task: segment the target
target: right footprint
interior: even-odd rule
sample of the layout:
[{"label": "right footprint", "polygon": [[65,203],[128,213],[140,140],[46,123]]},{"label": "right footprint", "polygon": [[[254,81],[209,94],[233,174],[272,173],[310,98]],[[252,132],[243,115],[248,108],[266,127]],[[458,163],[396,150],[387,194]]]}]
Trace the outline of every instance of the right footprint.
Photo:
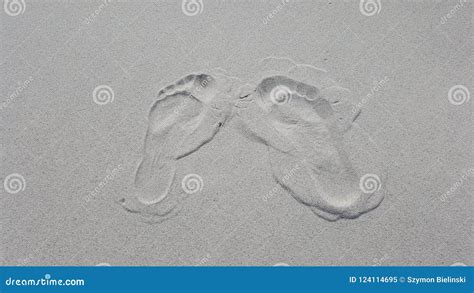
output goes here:
[{"label": "right footprint", "polygon": [[[384,197],[375,189],[368,191],[360,186],[360,177],[348,158],[343,141],[343,136],[360,113],[353,113],[349,99],[350,91],[325,80],[324,86],[316,87],[309,84],[310,77],[307,72],[302,75],[308,78],[308,83],[290,78],[285,75],[275,75],[262,78],[255,91],[246,98],[245,106],[241,106],[237,114],[240,118],[244,135],[266,145],[268,149],[269,163],[274,177],[281,186],[290,192],[297,201],[308,206],[316,214],[328,220],[336,220],[340,218],[354,218],[378,206]],[[313,68],[297,65],[287,72],[303,69],[303,71],[319,71]],[[313,76],[324,75],[325,71],[320,71]],[[381,182],[376,182],[379,188]],[[321,80],[314,80],[315,84]]]}]

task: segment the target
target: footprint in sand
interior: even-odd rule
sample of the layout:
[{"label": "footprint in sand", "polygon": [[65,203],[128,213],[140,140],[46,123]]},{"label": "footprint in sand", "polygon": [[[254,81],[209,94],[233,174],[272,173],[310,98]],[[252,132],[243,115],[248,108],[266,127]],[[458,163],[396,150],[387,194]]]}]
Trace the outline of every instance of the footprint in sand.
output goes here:
[{"label": "footprint in sand", "polygon": [[290,192],[297,201],[311,208],[314,213],[328,220],[336,220],[340,218],[354,218],[378,206],[383,198],[382,193],[362,191],[360,187],[360,177],[348,158],[342,137],[359,114],[351,112],[350,93],[347,89],[337,86],[335,82],[328,77],[325,71],[306,65],[298,65],[288,59],[268,58],[261,61],[259,72],[264,78],[259,78],[254,90],[236,103],[242,132],[248,138],[268,146],[269,164],[275,179],[282,187]]},{"label": "footprint in sand", "polygon": [[[337,85],[325,71],[311,66],[295,64],[291,59],[267,58],[258,63],[256,73],[245,86],[239,79],[231,77],[222,71],[217,71],[212,74],[191,74],[162,89],[150,110],[142,160],[136,172],[135,181],[137,193],[129,199],[123,199],[119,202],[126,210],[147,217],[153,222],[169,218],[180,204],[181,197],[175,192],[170,192],[175,181],[177,160],[193,153],[212,140],[224,124],[234,116],[238,119],[238,124],[245,137],[267,146],[268,162],[275,180],[299,202],[309,207],[314,213],[327,220],[336,220],[340,218],[354,218],[377,207],[384,198],[378,187],[370,191],[361,188],[361,170],[354,168],[344,142],[344,135],[351,127],[359,112],[354,113],[350,91]],[[381,170],[370,170],[377,174],[383,174]]]},{"label": "footprint in sand", "polygon": [[159,91],[157,100],[151,107],[148,117],[148,127],[145,138],[142,160],[137,169],[135,179],[136,194],[129,199],[124,198],[120,200],[120,204],[128,211],[147,217],[152,221],[159,221],[172,213],[178,205],[179,200],[177,192],[170,192],[175,180],[176,170],[176,161],[191,154],[213,139],[216,134],[229,117],[232,109],[231,99],[236,95],[232,92],[235,81],[219,72],[213,74],[191,74],[166,87]]}]

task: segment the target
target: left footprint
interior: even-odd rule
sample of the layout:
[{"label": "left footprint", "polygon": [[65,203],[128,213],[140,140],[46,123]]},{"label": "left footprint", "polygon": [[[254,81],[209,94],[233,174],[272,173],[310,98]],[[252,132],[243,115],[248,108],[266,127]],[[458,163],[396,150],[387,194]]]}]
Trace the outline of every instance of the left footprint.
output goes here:
[{"label": "left footprint", "polygon": [[211,141],[230,115],[231,105],[227,102],[230,97],[229,92],[232,87],[232,81],[223,75],[191,74],[183,78],[159,91],[157,101],[152,105],[148,119],[148,127],[144,143],[143,158],[136,172],[135,179],[136,195],[129,199],[123,199],[119,202],[126,210],[146,216],[154,216],[163,217],[171,213],[177,205],[177,195],[169,193],[176,175],[176,161],[194,152],[207,143]]}]

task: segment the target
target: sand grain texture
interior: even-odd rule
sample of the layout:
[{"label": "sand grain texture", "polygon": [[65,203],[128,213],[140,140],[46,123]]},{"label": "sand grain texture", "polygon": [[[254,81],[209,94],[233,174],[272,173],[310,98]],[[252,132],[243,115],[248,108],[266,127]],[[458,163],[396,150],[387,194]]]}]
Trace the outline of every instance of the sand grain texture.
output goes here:
[{"label": "sand grain texture", "polygon": [[180,1],[110,1],[27,1],[18,15],[4,9],[0,16],[2,94],[0,104],[1,179],[4,187],[0,189],[1,220],[0,257],[2,265],[429,265],[473,264],[472,217],[473,172],[472,155],[472,1],[383,1],[375,12],[362,10],[359,1],[202,1],[203,8],[188,12]]}]

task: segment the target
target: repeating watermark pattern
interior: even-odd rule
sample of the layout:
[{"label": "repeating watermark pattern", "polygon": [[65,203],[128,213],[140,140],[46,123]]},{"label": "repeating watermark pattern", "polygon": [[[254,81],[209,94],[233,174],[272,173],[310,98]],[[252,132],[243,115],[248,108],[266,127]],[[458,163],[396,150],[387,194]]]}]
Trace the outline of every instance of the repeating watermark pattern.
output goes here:
[{"label": "repeating watermark pattern", "polygon": [[104,188],[108,183],[115,179],[118,175],[123,169],[123,167],[119,164],[117,167],[111,170],[106,170],[107,175],[104,178],[85,198],[85,202],[89,202],[95,198]]},{"label": "repeating watermark pattern", "polygon": [[14,103],[21,93],[29,87],[31,82],[33,81],[33,77],[29,75],[28,79],[21,83],[18,83],[18,85],[14,92],[8,96],[7,100],[0,104],[0,110],[6,109],[10,104]]},{"label": "repeating watermark pattern", "polygon": [[377,82],[375,82],[369,93],[364,97],[362,99],[360,102],[353,106],[352,111],[354,114],[358,111],[374,97],[375,93],[379,92],[386,84],[389,80],[389,76],[385,76],[385,77]]},{"label": "repeating watermark pattern", "polygon": [[441,201],[444,202],[450,198],[451,198],[458,188],[462,186],[466,180],[474,174],[474,168],[471,168],[462,173],[464,174],[463,175],[459,177],[459,178],[450,188],[450,189],[441,195],[440,198]]},{"label": "repeating watermark pattern", "polygon": [[275,194],[279,191],[278,186],[273,187],[268,193],[267,193],[262,197],[263,201],[268,201],[275,196]]},{"label": "repeating watermark pattern", "polygon": [[[189,95],[196,95],[208,86],[213,80],[211,76],[206,76],[199,84],[199,86],[193,89],[192,93]],[[178,114],[182,112],[185,107],[189,102],[190,101],[189,99],[185,99],[176,107],[173,109],[174,114]]]},{"label": "repeating watermark pattern", "polygon": [[360,179],[359,186],[362,192],[369,194],[373,193],[379,190],[380,190],[382,184],[380,179],[378,175],[370,173],[363,175]]},{"label": "repeating watermark pattern", "polygon": [[83,23],[86,25],[88,25],[92,23],[103,11],[111,2],[112,4],[112,0],[103,0],[103,2],[91,13],[84,19]]},{"label": "repeating watermark pattern", "polygon": [[26,8],[26,4],[24,0],[4,0],[4,10],[7,15],[12,16],[17,16],[24,13]]},{"label": "repeating watermark pattern", "polygon": [[470,99],[470,93],[467,87],[463,85],[456,85],[452,87],[451,87],[448,93],[448,99],[451,104],[456,106],[461,105],[469,101]]},{"label": "repeating watermark pattern", "polygon": [[192,173],[187,175],[182,179],[181,186],[185,193],[190,194],[194,194],[201,191],[203,189],[204,185],[202,177],[196,174]]},{"label": "repeating watermark pattern", "polygon": [[269,200],[274,197],[279,190],[278,186],[274,186],[271,190],[262,197],[263,201],[265,201],[265,202]]},{"label": "repeating watermark pattern", "polygon": [[277,263],[272,266],[277,267],[281,267],[281,266],[285,267],[289,267],[290,266],[286,263],[280,262],[281,263]]},{"label": "repeating watermark pattern", "polygon": [[26,266],[30,263],[32,259],[31,257],[27,257],[27,258],[18,259],[17,262],[16,266]]},{"label": "repeating watermark pattern", "polygon": [[381,4],[380,0],[360,0],[359,7],[360,12],[364,15],[367,16],[372,16],[380,13],[382,5]]},{"label": "repeating watermark pattern", "polygon": [[266,25],[280,12],[281,12],[284,7],[285,6],[291,1],[289,0],[282,0],[280,4],[279,4],[268,14],[262,19],[262,22]]},{"label": "repeating watermark pattern", "polygon": [[12,194],[16,194],[25,190],[26,186],[26,182],[24,177],[20,174],[16,173],[12,173],[5,178],[4,183],[4,188],[8,193]]},{"label": "repeating watermark pattern", "polygon": [[440,20],[440,23],[444,25],[445,24],[449,21],[448,20],[452,18],[464,5],[467,1],[468,0],[459,0],[459,1],[447,14],[442,16]]},{"label": "repeating watermark pattern", "polygon": [[[295,175],[297,171],[301,168],[301,164],[299,162],[282,177],[282,180],[284,184],[287,184],[291,178]],[[278,186],[279,185],[276,185],[267,193],[263,196],[263,201],[267,201],[274,197],[276,193],[280,190]]]},{"label": "repeating watermark pattern", "polygon": [[183,0],[182,3],[182,7],[181,7],[184,14],[188,16],[194,16],[202,13],[204,8],[204,4],[203,4],[202,0]]},{"label": "repeating watermark pattern", "polygon": [[270,98],[272,102],[273,103],[277,105],[282,105],[290,102],[291,98],[291,91],[288,87],[280,85],[272,89],[270,93]]},{"label": "repeating watermark pattern", "polygon": [[96,104],[101,105],[103,105],[114,102],[115,95],[113,90],[110,86],[106,85],[99,85],[94,89],[93,94],[93,99]]},{"label": "repeating watermark pattern", "polygon": [[372,261],[372,266],[382,266],[384,263],[385,262],[389,259],[387,256],[388,255],[384,255],[380,258],[374,258]]},{"label": "repeating watermark pattern", "polygon": [[199,261],[196,265],[197,266],[202,266],[209,262],[209,261],[211,257],[209,254],[205,254],[207,255]]}]

